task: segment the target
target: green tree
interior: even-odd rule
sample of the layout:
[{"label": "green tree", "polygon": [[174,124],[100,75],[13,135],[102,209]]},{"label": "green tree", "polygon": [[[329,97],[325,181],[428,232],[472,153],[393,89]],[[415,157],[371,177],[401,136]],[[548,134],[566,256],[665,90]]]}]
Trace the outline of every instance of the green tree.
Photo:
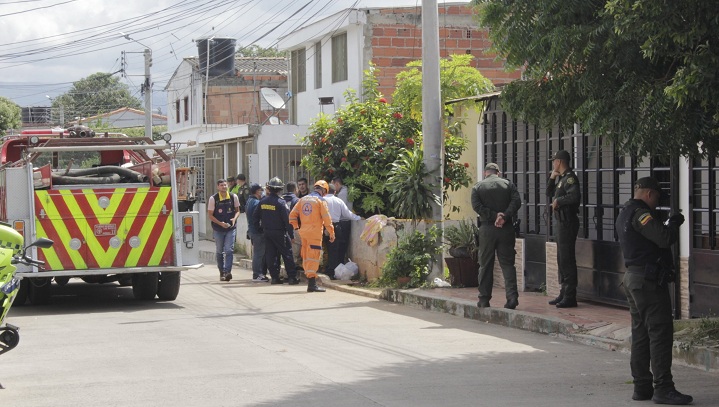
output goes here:
[{"label": "green tree", "polygon": [[288,52],[284,51],[280,51],[275,48],[265,48],[255,44],[244,47],[240,45],[236,53],[237,56],[246,57],[286,57]]},{"label": "green tree", "polygon": [[675,2],[655,2],[643,0],[579,1],[541,0],[506,1],[502,0],[473,0],[481,25],[488,27],[493,51],[511,67],[524,69],[523,80],[513,82],[503,89],[503,106],[515,116],[548,127],[558,124],[563,127],[579,122],[583,130],[616,142],[621,151],[641,155],[676,152],[692,156],[716,155],[719,147],[718,126],[719,96],[716,91],[719,74],[719,45],[715,40],[719,35],[719,22],[716,18],[716,3],[712,0],[691,0]]},{"label": "green tree", "polygon": [[19,129],[21,125],[21,108],[9,99],[0,96],[0,135],[4,135],[7,130],[12,129]]},{"label": "green tree", "polygon": [[[491,91],[494,87],[490,80],[484,77],[479,70],[471,66],[473,56],[468,54],[460,54],[440,59],[440,88],[442,104],[448,117],[452,115],[456,106],[463,106],[475,107],[475,102],[471,101],[449,105],[444,104],[449,100],[459,99],[482,94]],[[421,120],[422,108],[422,61],[412,61],[406,65],[408,70],[400,72],[396,77],[397,81],[396,89],[392,97],[394,104],[399,105],[402,109],[410,112],[413,117]]]},{"label": "green tree", "polygon": [[53,108],[63,106],[66,120],[70,121],[77,117],[84,118],[126,107],[142,109],[142,104],[140,100],[132,95],[127,85],[120,82],[119,78],[107,73],[95,73],[74,83],[70,90],[54,99],[52,104]]},{"label": "green tree", "polygon": [[[456,191],[461,188],[468,187],[473,179],[467,171],[469,165],[460,161],[461,155],[467,148],[467,141],[461,130],[465,122],[465,117],[459,117],[455,115],[455,111],[458,106],[475,109],[479,107],[473,99],[447,105],[447,101],[465,98],[482,94],[494,89],[493,84],[476,69],[471,66],[473,55],[461,54],[440,59],[440,80],[441,102],[445,110],[444,114],[445,122],[443,169],[444,179],[443,187],[444,202],[449,203],[448,190]],[[399,105],[401,109],[410,112],[411,117],[421,120],[422,110],[422,61],[414,61],[407,64],[408,70],[401,72],[397,75],[397,86],[393,96],[393,104]],[[450,204],[450,210],[459,211],[458,207]]]}]

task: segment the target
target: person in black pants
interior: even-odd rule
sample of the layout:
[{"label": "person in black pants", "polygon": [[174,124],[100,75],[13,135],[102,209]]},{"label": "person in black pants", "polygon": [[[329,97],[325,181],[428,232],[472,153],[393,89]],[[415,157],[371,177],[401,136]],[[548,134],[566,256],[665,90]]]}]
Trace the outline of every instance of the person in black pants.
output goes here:
[{"label": "person in black pants", "polygon": [[627,202],[614,223],[622,250],[626,269],[623,280],[623,285],[629,304],[632,323],[631,357],[630,364],[634,387],[633,400],[652,400],[657,404],[684,405],[692,403],[693,398],[676,391],[671,371],[673,347],[673,329],[672,304],[668,284],[674,280],[670,246],[678,241],[679,227],[684,223],[684,216],[678,213],[671,216],[664,226],[657,218],[656,209],[661,193],[660,185],[654,178],[644,177],[635,181],[633,198]]},{"label": "person in black pants", "polygon": [[263,232],[265,240],[265,257],[271,277],[271,284],[281,284],[279,256],[283,259],[288,279],[288,284],[293,285],[299,284],[291,247],[291,241],[294,237],[293,227],[289,224],[289,212],[285,202],[279,194],[285,186],[279,178],[273,177],[268,184],[269,194],[261,200],[253,215],[253,222],[255,229]]},{"label": "person in black pants", "polygon": [[575,248],[579,227],[578,211],[581,199],[581,194],[578,177],[571,168],[571,159],[569,153],[565,150],[560,150],[553,157],[553,170],[547,183],[547,195],[551,201],[551,207],[557,221],[555,228],[557,249],[557,260],[561,286],[560,295],[548,303],[559,308],[577,307],[576,295],[578,281]]},{"label": "person in black pants", "polygon": [[361,219],[361,217],[351,212],[343,200],[335,195],[335,188],[333,184],[328,184],[329,188],[329,192],[324,197],[335,231],[335,238],[334,242],[330,242],[327,235],[324,239],[327,247],[328,257],[325,272],[331,279],[335,279],[335,268],[340,264],[345,262],[346,255],[350,241],[352,221]]}]

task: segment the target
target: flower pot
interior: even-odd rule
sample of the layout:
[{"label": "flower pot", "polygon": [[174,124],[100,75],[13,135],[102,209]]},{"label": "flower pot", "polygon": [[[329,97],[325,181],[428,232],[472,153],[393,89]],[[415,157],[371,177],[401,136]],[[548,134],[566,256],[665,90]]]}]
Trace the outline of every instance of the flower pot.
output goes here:
[{"label": "flower pot", "polygon": [[408,285],[411,281],[411,277],[407,276],[403,276],[401,277],[397,277],[397,283],[400,287]]},{"label": "flower pot", "polygon": [[445,261],[449,270],[450,282],[453,287],[478,287],[478,263],[473,257],[459,258],[449,257],[451,258],[445,258]]},{"label": "flower pot", "polygon": [[448,250],[448,251],[451,256],[455,258],[470,258],[471,254],[468,248],[466,247],[453,247]]}]

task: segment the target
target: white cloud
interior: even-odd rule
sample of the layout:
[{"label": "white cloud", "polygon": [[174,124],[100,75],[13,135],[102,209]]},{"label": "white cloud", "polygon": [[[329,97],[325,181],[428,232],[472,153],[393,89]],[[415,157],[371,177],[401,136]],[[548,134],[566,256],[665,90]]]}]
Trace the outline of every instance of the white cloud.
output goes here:
[{"label": "white cloud", "polygon": [[[292,18],[291,16],[310,0],[187,0],[183,1],[161,0],[126,0],[111,2],[104,0],[79,0],[67,3],[63,0],[41,1],[0,5],[1,24],[0,35],[0,95],[7,96],[22,105],[47,105],[46,93],[52,96],[65,92],[70,86],[57,84],[76,81],[98,72],[113,72],[120,69],[121,52],[126,51],[127,74],[131,75],[127,82],[136,92],[139,88],[144,70],[143,50],[146,45],[154,51],[152,73],[155,91],[155,109],[165,98],[158,94],[183,58],[199,54],[192,40],[214,35],[236,38],[239,45],[248,45],[275,26],[283,22],[281,27],[259,43],[263,46],[271,45],[275,40],[313,15],[324,16],[349,7],[408,6],[421,6],[420,0],[316,0]],[[47,87],[19,88],[18,83],[47,84]],[[121,31],[131,36],[136,42],[126,40],[119,35]],[[13,15],[8,14],[39,7],[46,8]]]}]

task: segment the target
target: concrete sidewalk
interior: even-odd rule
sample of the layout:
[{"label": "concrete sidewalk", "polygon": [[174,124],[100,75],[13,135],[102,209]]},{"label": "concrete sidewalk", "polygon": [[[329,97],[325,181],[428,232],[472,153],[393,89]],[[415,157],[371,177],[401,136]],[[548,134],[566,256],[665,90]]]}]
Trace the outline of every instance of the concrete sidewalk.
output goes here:
[{"label": "concrete sidewalk", "polygon": [[[540,293],[528,292],[520,292],[519,305],[515,310],[504,309],[504,289],[494,288],[493,308],[477,308],[477,288],[386,289],[377,289],[365,288],[354,282],[331,280],[326,275],[319,275],[323,286],[327,288],[438,312],[442,312],[475,320],[544,334],[613,351],[629,352],[631,345],[631,319],[627,309],[596,303],[580,301],[578,308],[559,309],[546,303],[552,299]],[[674,348],[674,362],[708,371],[719,372],[719,349],[695,346],[675,341]],[[201,258],[209,265],[214,264],[214,243],[207,241],[201,241]],[[236,259],[235,264],[248,272],[233,273],[235,279],[251,279],[251,262],[247,259]]]}]

